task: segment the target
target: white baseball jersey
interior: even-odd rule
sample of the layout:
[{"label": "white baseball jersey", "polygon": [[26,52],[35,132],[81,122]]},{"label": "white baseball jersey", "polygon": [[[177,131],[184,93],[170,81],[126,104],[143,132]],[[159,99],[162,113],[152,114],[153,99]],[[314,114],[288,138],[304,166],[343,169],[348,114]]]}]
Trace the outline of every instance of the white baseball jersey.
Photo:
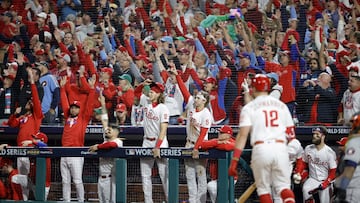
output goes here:
[{"label": "white baseball jersey", "polygon": [[293,120],[287,106],[283,102],[268,95],[259,96],[244,106],[241,112],[239,125],[240,127],[247,126],[252,126],[250,142],[253,147],[256,141],[277,140],[282,140],[286,143],[286,132],[288,127],[294,126]]},{"label": "white baseball jersey", "polygon": [[[104,157],[100,157],[99,160],[99,174],[100,176],[112,174],[114,172],[115,172],[114,162],[114,158]],[[121,139],[117,138],[115,140],[109,141],[104,141],[103,143],[111,142],[115,142],[116,143],[118,148],[123,147],[123,141]]]},{"label": "white baseball jersey", "polygon": [[350,122],[350,120],[352,116],[356,113],[360,111],[360,91],[352,92],[349,89],[345,91],[343,95],[342,101],[341,101],[343,105],[343,114],[345,122],[345,124],[351,123]]},{"label": "white baseball jersey", "polygon": [[290,163],[293,164],[297,161],[296,160],[302,157],[304,150],[302,146],[301,145],[300,141],[297,139],[293,139],[288,143],[287,148],[288,150]]},{"label": "white baseball jersey", "polygon": [[[154,107],[153,106],[152,104],[147,105],[144,109],[144,137],[147,138],[155,138],[157,139],[160,133],[160,127],[161,123],[168,123],[169,121],[169,111],[165,104],[160,103]],[[167,140],[166,136],[163,141]]]},{"label": "white baseball jersey", "polygon": [[326,145],[320,150],[318,150],[314,144],[312,144],[307,146],[306,145],[303,156],[303,160],[308,164],[309,170],[309,177],[310,177],[318,181],[322,181],[327,179],[329,170],[337,167],[336,155],[335,151],[328,146]]},{"label": "white baseball jersey", "polygon": [[181,114],[183,111],[183,105],[184,99],[178,84],[173,84],[170,80],[172,79],[169,77],[165,85],[165,105],[168,107],[170,115],[171,116],[181,115]]},{"label": "white baseball jersey", "polygon": [[140,101],[138,105],[137,106],[135,105],[132,106],[131,117],[131,125],[134,126],[143,126],[143,119],[144,117],[143,108],[151,103],[146,95],[142,94],[140,97]]},{"label": "white baseball jersey", "polygon": [[[206,128],[210,128],[213,121],[213,117],[208,108],[204,108],[204,109],[198,112],[196,110],[194,106],[194,97],[190,96],[188,102],[186,106],[187,112],[187,129],[186,127],[187,133],[187,140],[188,140],[195,143],[200,135],[200,131],[201,127]],[[204,139],[204,140],[208,140],[208,135],[207,133]]]}]

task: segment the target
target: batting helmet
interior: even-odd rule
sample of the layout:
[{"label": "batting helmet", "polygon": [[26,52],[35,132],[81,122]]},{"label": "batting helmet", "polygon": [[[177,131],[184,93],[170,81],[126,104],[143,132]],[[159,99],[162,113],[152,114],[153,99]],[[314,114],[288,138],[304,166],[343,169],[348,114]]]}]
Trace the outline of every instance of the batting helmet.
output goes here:
[{"label": "batting helmet", "polygon": [[353,133],[358,131],[359,129],[360,131],[360,112],[358,112],[354,114],[350,121],[352,122],[352,125],[351,130]]},{"label": "batting helmet", "polygon": [[254,78],[253,77],[251,85],[258,91],[269,91],[270,89],[270,80],[266,75],[262,74],[256,74]]}]

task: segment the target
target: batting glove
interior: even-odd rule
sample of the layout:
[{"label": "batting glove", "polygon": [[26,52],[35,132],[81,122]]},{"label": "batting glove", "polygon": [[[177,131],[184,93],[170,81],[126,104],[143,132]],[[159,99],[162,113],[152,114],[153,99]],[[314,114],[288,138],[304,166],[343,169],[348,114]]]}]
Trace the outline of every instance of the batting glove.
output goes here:
[{"label": "batting glove", "polygon": [[234,159],[233,158],[230,164],[230,166],[228,170],[228,175],[230,176],[237,177],[238,173],[237,170],[238,160]]},{"label": "batting glove", "polygon": [[321,185],[321,183],[318,187],[313,189],[308,192],[309,195],[312,195],[316,193],[321,190],[323,190]]},{"label": "batting glove", "polygon": [[245,78],[241,85],[244,92],[244,93],[248,93],[249,91],[249,86]]},{"label": "batting glove", "polygon": [[299,174],[301,173],[296,173],[294,174],[293,175],[293,180],[294,184],[300,184],[302,179],[301,175]]}]

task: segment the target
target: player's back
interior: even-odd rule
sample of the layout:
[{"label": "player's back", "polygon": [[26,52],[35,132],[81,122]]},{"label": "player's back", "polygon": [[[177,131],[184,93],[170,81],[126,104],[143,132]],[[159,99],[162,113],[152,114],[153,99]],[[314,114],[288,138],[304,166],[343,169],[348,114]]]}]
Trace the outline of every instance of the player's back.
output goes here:
[{"label": "player's back", "polygon": [[286,141],[286,133],[287,127],[294,126],[292,118],[287,106],[279,100],[267,95],[259,96],[249,103],[243,108],[241,113],[242,117],[240,122],[240,126],[252,126],[251,137],[251,143],[260,140],[281,140]]}]

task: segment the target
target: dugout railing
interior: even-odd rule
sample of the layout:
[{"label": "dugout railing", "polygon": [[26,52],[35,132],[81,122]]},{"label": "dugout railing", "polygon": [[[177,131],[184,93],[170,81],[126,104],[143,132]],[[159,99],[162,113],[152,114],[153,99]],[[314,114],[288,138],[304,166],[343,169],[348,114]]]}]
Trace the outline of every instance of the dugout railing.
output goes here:
[{"label": "dugout railing", "polygon": [[[101,157],[110,157],[115,158],[116,176],[116,200],[120,203],[127,203],[127,160],[137,158],[152,157],[152,149],[148,148],[130,147],[119,148],[110,150],[103,150],[96,152],[89,152],[87,147],[79,148],[50,147],[46,148],[11,147],[8,147],[1,151],[0,152],[0,157],[29,157],[36,158],[36,181],[34,198],[36,202],[45,202],[45,183],[46,165],[45,158],[76,157],[82,157],[91,159],[95,159]],[[228,184],[234,182],[233,178],[227,175],[228,165],[231,158],[231,152],[227,152],[218,150],[210,150],[208,151],[200,151],[199,158],[202,159],[214,159],[218,160],[218,189],[217,202],[234,202],[234,184]],[[173,148],[162,148],[160,151],[161,157],[169,159],[168,169],[169,179],[169,198],[168,202],[179,202],[179,159],[185,159],[192,158],[191,154],[192,149],[175,147]],[[243,165],[247,163],[239,163]],[[2,200],[2,202],[6,202],[6,200]]]}]

